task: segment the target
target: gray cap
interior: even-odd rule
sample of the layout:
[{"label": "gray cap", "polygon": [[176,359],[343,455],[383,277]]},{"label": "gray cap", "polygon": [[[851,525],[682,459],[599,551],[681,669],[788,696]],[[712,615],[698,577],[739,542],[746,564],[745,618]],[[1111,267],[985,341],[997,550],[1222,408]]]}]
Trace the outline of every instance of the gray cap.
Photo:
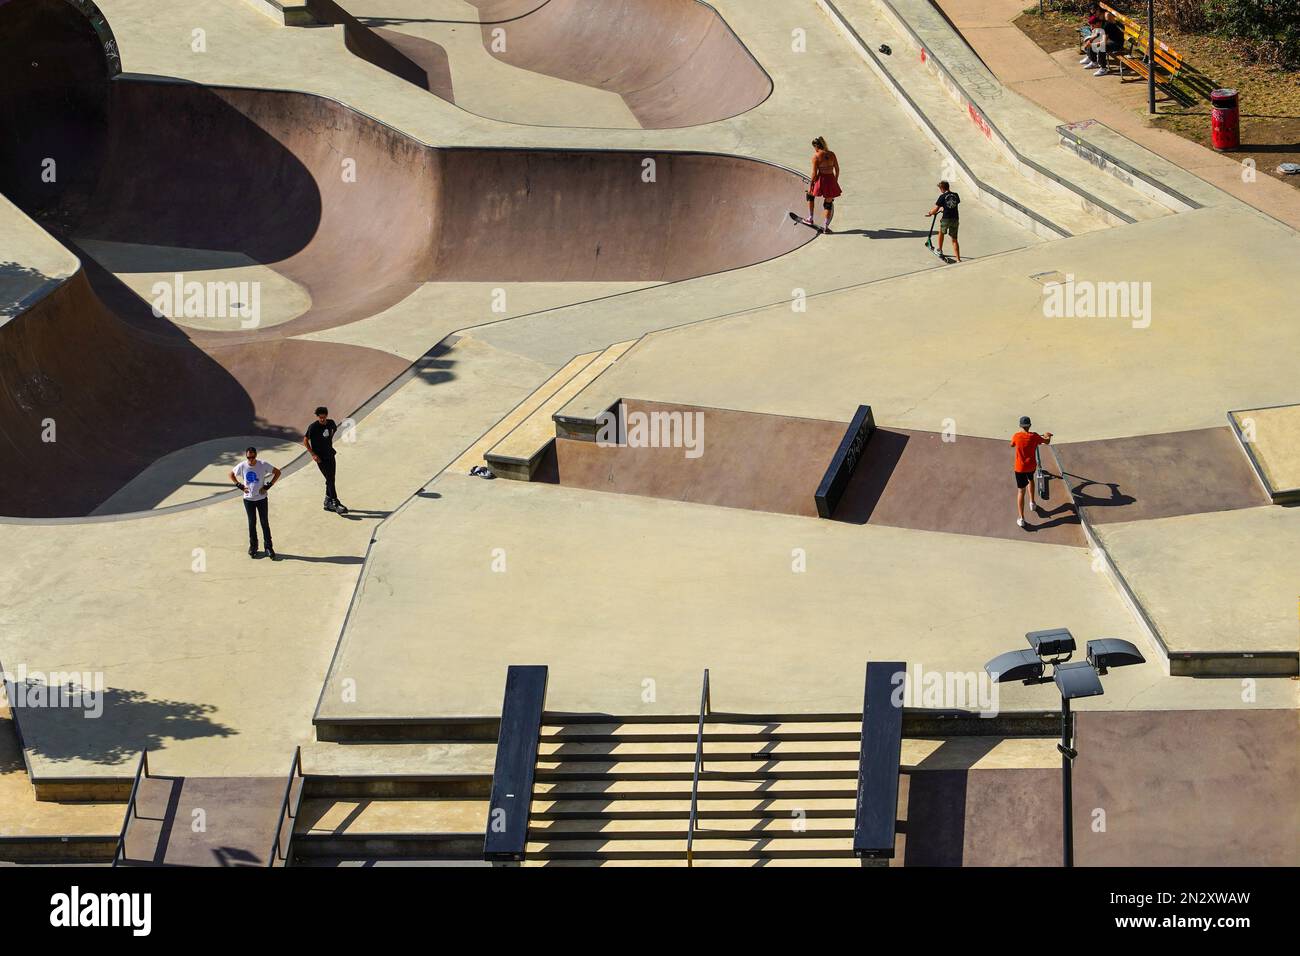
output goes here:
[{"label": "gray cap", "polygon": [[1019,420],[1019,425],[1022,427],[1027,428],[1031,426],[1031,420],[1029,416],[1022,416]]}]

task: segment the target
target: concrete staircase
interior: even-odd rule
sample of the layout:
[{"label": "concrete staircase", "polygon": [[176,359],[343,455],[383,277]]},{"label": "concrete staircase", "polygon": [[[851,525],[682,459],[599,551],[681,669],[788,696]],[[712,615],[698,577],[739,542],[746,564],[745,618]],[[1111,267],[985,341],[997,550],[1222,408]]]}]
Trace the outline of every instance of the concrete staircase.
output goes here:
[{"label": "concrete staircase", "polygon": [[7,705],[0,701],[0,864],[45,865],[107,865],[113,857],[126,807],[126,794],[105,788],[78,788],[73,781],[56,785],[54,795],[41,793],[28,775],[17,728]]},{"label": "concrete staircase", "polygon": [[533,479],[544,456],[557,437],[553,416],[582,391],[598,376],[615,363],[636,342],[628,341],[609,346],[603,352],[577,357],[531,396],[527,403],[531,408],[525,416],[515,419],[513,427],[498,441],[489,448],[483,456],[487,463],[499,477],[528,481]]},{"label": "concrete staircase", "polygon": [[421,743],[315,743],[303,748],[303,799],[294,824],[293,865],[321,866],[378,865],[481,865],[487,815],[487,801],[495,752],[495,742],[458,740]]},{"label": "concrete staircase", "polygon": [[[851,853],[861,724],[853,715],[806,715],[790,718],[716,715],[706,718],[704,754],[693,855],[694,865],[758,866],[777,865],[859,865]],[[603,722],[550,718],[543,726],[530,823],[526,865],[685,865],[697,728],[695,719],[687,717],[671,722]]]}]

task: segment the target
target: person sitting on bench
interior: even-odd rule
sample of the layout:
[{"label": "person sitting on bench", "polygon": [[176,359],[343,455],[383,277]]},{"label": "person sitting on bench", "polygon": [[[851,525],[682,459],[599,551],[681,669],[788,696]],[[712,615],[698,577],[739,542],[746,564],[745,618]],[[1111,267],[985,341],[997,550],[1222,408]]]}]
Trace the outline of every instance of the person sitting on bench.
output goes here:
[{"label": "person sitting on bench", "polygon": [[1123,51],[1124,35],[1123,26],[1108,12],[1100,25],[1102,36],[1096,54],[1098,68],[1093,76],[1105,76],[1109,71],[1108,55],[1117,54]]},{"label": "person sitting on bench", "polygon": [[1082,30],[1084,38],[1080,48],[1083,57],[1080,61],[1080,65],[1087,69],[1096,69],[1099,65],[1096,56],[1097,45],[1104,42],[1104,32],[1101,28],[1102,18],[1100,13],[1094,12],[1087,18],[1087,27]]}]

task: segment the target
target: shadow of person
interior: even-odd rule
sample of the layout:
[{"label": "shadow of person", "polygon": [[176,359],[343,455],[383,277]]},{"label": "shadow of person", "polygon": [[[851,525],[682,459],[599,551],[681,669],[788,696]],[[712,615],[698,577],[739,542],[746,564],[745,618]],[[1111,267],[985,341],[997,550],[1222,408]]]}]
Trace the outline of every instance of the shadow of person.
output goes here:
[{"label": "shadow of person", "polygon": [[1081,523],[1075,507],[1068,503],[1063,503],[1049,511],[1041,509],[1036,513],[1038,517],[1046,518],[1049,520],[1036,522],[1028,520],[1028,508],[1025,531],[1034,531],[1044,530],[1064,525],[1077,525]]},{"label": "shadow of person", "polygon": [[277,551],[277,561],[299,561],[307,563],[326,563],[344,565],[354,565],[364,563],[364,558],[360,556],[343,555],[337,556],[309,556],[293,554]]},{"label": "shadow of person", "polygon": [[[1118,483],[1110,482],[1101,482],[1084,478],[1071,489],[1077,505],[1081,507],[1101,507],[1124,506],[1135,503],[1136,498],[1120,491]],[[1108,493],[1104,496],[1097,495],[1081,490],[1093,486],[1108,489]],[[1081,476],[1068,475],[1073,479]]]},{"label": "shadow of person", "polygon": [[930,232],[926,230],[919,230],[900,227],[888,227],[880,229],[856,229],[836,230],[835,235],[860,235],[870,239],[880,239],[923,238],[929,236]]}]

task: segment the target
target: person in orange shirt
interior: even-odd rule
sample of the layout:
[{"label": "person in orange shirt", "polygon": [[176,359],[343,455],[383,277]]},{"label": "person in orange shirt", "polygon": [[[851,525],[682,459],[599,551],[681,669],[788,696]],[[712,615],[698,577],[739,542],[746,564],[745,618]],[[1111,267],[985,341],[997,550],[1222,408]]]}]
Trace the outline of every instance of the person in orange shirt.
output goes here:
[{"label": "person in orange shirt", "polygon": [[1022,416],[1019,421],[1020,429],[1011,439],[1010,443],[1014,448],[1014,470],[1017,489],[1017,506],[1018,512],[1017,525],[1022,528],[1026,526],[1025,515],[1026,489],[1028,489],[1029,510],[1036,513],[1037,507],[1033,497],[1033,477],[1037,466],[1036,451],[1039,446],[1050,443],[1052,436],[1051,432],[1039,434],[1030,430],[1032,422],[1028,416]]}]

